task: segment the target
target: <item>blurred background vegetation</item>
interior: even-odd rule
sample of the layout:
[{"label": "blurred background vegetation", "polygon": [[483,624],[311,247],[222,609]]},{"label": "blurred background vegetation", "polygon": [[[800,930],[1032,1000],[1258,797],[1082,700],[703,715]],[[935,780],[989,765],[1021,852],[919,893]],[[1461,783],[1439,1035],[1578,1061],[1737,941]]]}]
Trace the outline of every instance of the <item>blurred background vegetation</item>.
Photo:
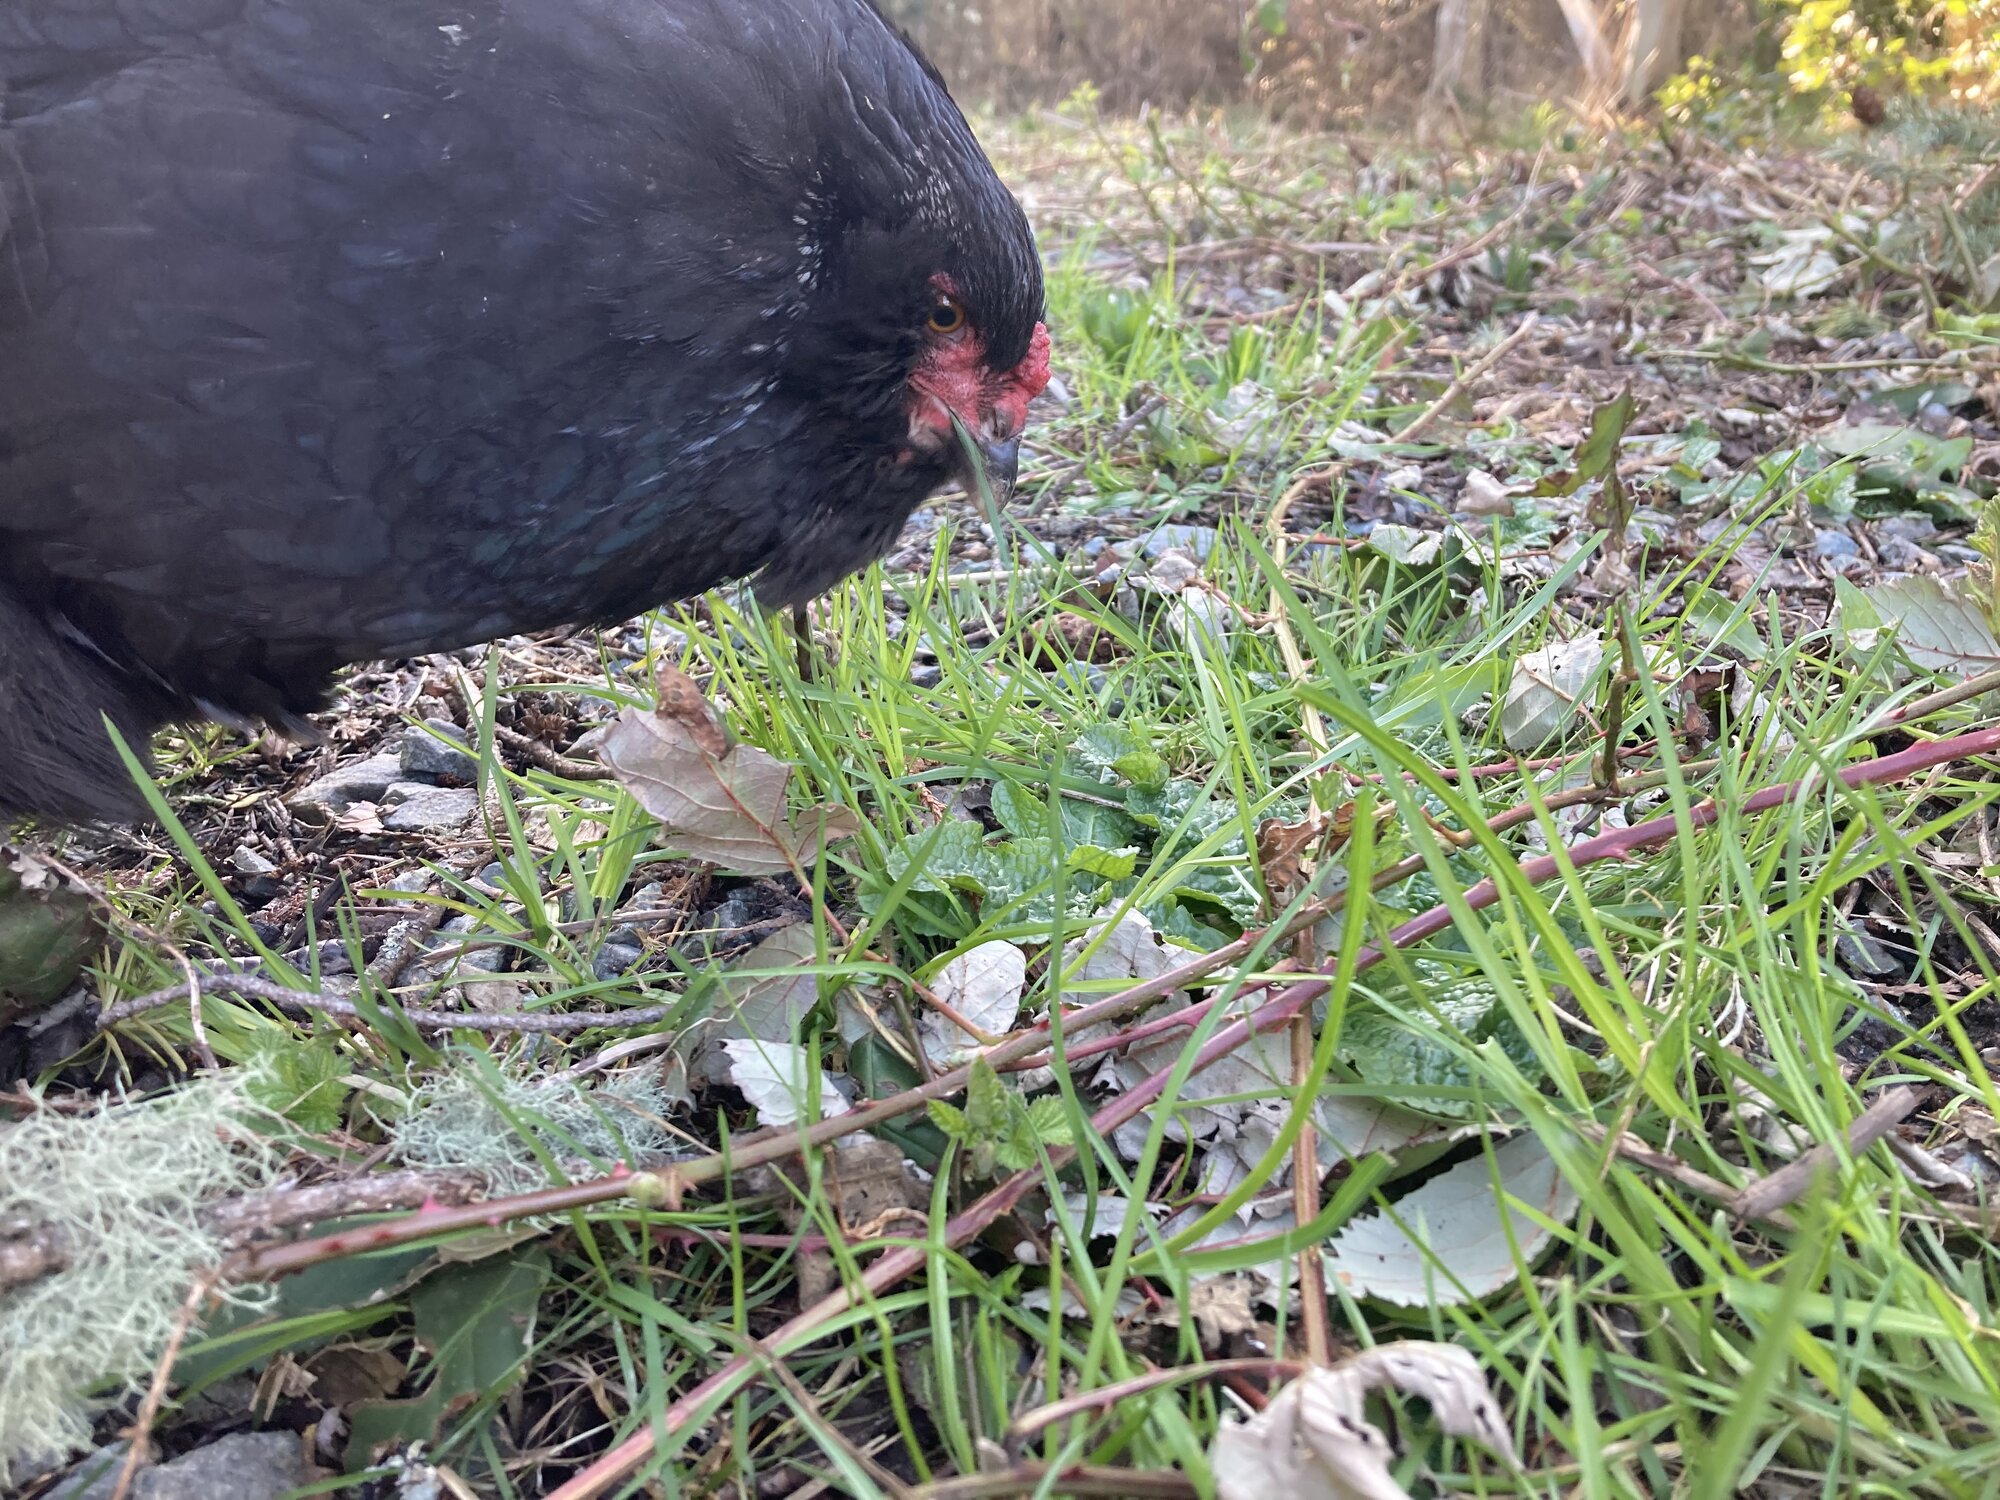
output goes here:
[{"label": "blurred background vegetation", "polygon": [[1110,111],[1253,103],[1302,125],[1411,125],[1448,132],[1515,118],[1552,103],[1598,117],[1661,106],[1680,123],[1722,129],[1850,115],[1867,127],[1953,105],[1989,115],[2000,80],[2000,0],[888,0],[887,9],[917,36],[962,96],[1006,109],[1055,102],[1083,89]]}]

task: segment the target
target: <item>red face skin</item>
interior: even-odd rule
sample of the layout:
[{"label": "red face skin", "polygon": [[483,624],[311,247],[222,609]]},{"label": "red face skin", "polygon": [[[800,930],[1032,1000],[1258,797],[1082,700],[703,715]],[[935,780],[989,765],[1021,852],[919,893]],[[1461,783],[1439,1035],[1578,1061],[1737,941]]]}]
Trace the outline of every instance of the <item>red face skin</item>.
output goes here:
[{"label": "red face skin", "polygon": [[966,427],[983,450],[1012,444],[1025,425],[1029,403],[1048,384],[1050,341],[1045,325],[1037,324],[1026,355],[1012,370],[994,371],[987,364],[983,339],[958,302],[950,279],[940,276],[932,282],[939,299],[926,331],[929,346],[910,381],[909,448],[902,456],[905,462],[917,452],[937,453],[957,443],[953,417]]}]

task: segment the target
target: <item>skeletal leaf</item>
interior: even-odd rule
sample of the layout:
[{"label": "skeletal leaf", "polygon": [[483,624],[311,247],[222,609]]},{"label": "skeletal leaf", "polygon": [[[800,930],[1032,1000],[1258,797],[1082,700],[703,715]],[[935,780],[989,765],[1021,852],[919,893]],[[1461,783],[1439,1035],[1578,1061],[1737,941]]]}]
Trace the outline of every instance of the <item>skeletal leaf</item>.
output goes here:
[{"label": "skeletal leaf", "polygon": [[720,1017],[720,1036],[789,1042],[796,1036],[800,1020],[818,1003],[818,976],[800,970],[815,963],[817,952],[812,924],[803,921],[780,929],[734,962],[720,980],[727,1002],[727,1013]]},{"label": "skeletal leaf", "polygon": [[1436,1425],[1450,1435],[1475,1439],[1513,1466],[1518,1463],[1499,1407],[1474,1356],[1455,1345],[1411,1340],[1371,1348],[1330,1368],[1312,1370],[1283,1389],[1264,1410],[1245,1422],[1225,1424],[1215,1438],[1211,1458],[1219,1500],[1263,1500],[1282,1495],[1291,1500],[1407,1500],[1407,1493],[1389,1473],[1394,1452],[1386,1436],[1364,1416],[1369,1392],[1390,1387],[1428,1402]]},{"label": "skeletal leaf", "polygon": [[[952,957],[931,981],[931,989],[938,999],[986,1036],[1000,1035],[1012,1030],[1018,1017],[1026,981],[1027,959],[1022,950],[1010,943],[994,939]],[[944,1064],[958,1052],[979,1044],[981,1037],[969,1035],[951,1018],[928,1010],[918,1022],[925,1052],[934,1063]]]}]

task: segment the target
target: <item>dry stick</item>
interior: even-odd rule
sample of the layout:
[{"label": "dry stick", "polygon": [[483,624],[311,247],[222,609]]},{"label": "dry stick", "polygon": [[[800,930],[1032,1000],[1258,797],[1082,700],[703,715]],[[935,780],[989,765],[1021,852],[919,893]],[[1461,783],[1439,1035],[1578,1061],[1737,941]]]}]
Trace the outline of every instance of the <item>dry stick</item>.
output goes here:
[{"label": "dry stick", "polygon": [[[476,1014],[426,1008],[406,1008],[400,1013],[418,1027],[559,1035],[595,1028],[655,1024],[674,1014],[682,1002],[672,1004],[613,1011],[589,1011],[542,1014]],[[352,1019],[363,1019],[362,1009],[352,1002],[319,992],[297,990],[252,973],[213,972],[196,974],[195,983],[202,992],[233,993],[262,1000],[299,1015],[316,1011]],[[186,982],[106,1007],[98,1020],[101,1027],[108,1026],[172,1002],[189,992]]]},{"label": "dry stick", "polygon": [[[1821,1172],[1837,1164],[1839,1152],[1833,1144],[1818,1144],[1781,1168],[1739,1190],[1726,1205],[1738,1221],[1765,1219],[1798,1199]],[[1928,1091],[1908,1084],[1884,1090],[1848,1127],[1844,1150],[1855,1157],[1861,1156],[1919,1106]]]},{"label": "dry stick", "polygon": [[[1732,1184],[1705,1173],[1629,1134],[1608,1129],[1594,1121],[1573,1121],[1573,1127],[1586,1139],[1600,1145],[1610,1142],[1619,1156],[1654,1174],[1668,1179],[1695,1195],[1720,1205],[1727,1205],[1735,1201],[1739,1191]],[[1796,1227],[1791,1218],[1780,1210],[1775,1210],[1762,1221],[1773,1227],[1788,1232]]]},{"label": "dry stick", "polygon": [[[1047,471],[1047,483],[1033,500],[1033,512],[1042,514],[1063,498],[1096,457],[1110,455],[1143,423],[1167,404],[1164,396],[1152,395],[1143,399],[1135,409],[1120,420],[1103,440],[1093,444],[1083,456],[1070,460]],[[953,582],[962,582],[969,575],[957,575]]]},{"label": "dry stick", "polygon": [[215,1279],[211,1273],[197,1277],[180,1310],[129,1432],[129,1445],[110,1500],[125,1500],[135,1480],[142,1456],[151,1447],[150,1436],[164,1401],[172,1370],[185,1339],[214,1289]]},{"label": "dry stick", "polygon": [[[754,1362],[739,1356],[669,1406],[662,1420],[630,1436],[550,1495],[547,1500],[594,1500],[626,1477],[654,1452],[659,1434],[672,1435],[690,1424],[710,1402],[728,1398],[755,1374]],[[1685,816],[1670,814],[1582,841],[1563,852],[1521,861],[1516,868],[1521,880],[1535,884],[1556,876],[1566,865],[1578,869],[1664,843],[1683,831],[1712,825],[1722,809],[1712,799],[1689,809]],[[860,1295],[877,1296],[928,1264],[932,1243],[886,1251],[863,1276],[858,1291],[839,1290],[794,1317],[764,1340],[767,1347],[782,1354],[852,1307]],[[1836,778],[1848,788],[1892,782],[1939,765],[2000,751],[2000,727],[1990,727],[1840,769]],[[1189,1071],[1198,1073],[1257,1033],[1282,1026],[1331,987],[1331,978],[1323,973],[1278,992],[1251,1017],[1223,1026],[1196,1054]],[[939,1238],[946,1247],[961,1246],[1012,1209],[1043,1177],[1040,1168],[1019,1172],[947,1222]],[[1181,1063],[1155,1073],[1093,1115],[1089,1123],[1095,1134],[1105,1137],[1144,1110],[1164,1092]],[[1394,929],[1381,945],[1364,946],[1355,956],[1356,975],[1382,961],[1388,951],[1407,947],[1449,927],[1454,919],[1451,907],[1441,904]],[[1738,810],[1745,816],[1781,806],[1826,783],[1817,776],[1771,787],[1746,798]],[[1466,908],[1476,911],[1499,900],[1499,885],[1489,877],[1464,892]],[[1053,1166],[1063,1166],[1074,1156],[1074,1147],[1049,1153]]]},{"label": "dry stick", "polygon": [[1130,1399],[1158,1390],[1242,1375],[1258,1376],[1267,1380],[1286,1381],[1298,1377],[1310,1367],[1304,1361],[1276,1357],[1249,1357],[1217,1360],[1188,1366],[1160,1368],[1097,1388],[1061,1398],[1020,1415],[1006,1427],[1002,1445],[1010,1457],[1019,1458],[1029,1440],[1046,1429],[1078,1417],[1103,1413]]},{"label": "dry stick", "polygon": [[2000,668],[1979,674],[1962,682],[1918,698],[1885,715],[1882,723],[1900,726],[2000,688]]},{"label": "dry stick", "polygon": [[[1327,1316],[1323,1265],[1318,1245],[1305,1245],[1298,1252],[1299,1299],[1308,1356],[1319,1365],[1331,1360],[1332,1338]],[[1309,1120],[1300,1131],[1293,1148],[1293,1207],[1296,1223],[1312,1223],[1320,1208],[1320,1178],[1316,1131]],[[1270,591],[1269,612],[1288,676],[1296,683],[1308,682],[1311,673],[1295,638],[1281,592],[1274,581]],[[1310,1015],[1302,1014],[1292,1023],[1290,1042],[1292,1077],[1295,1088],[1302,1091],[1311,1075],[1316,1049]],[[1286,517],[1304,485],[1294,481],[1275,505],[1266,523],[1274,571],[1282,573],[1287,558]],[[1300,702],[1302,736],[1317,761],[1326,759],[1331,746],[1322,717],[1311,702]],[[1311,929],[1305,927],[1294,936],[1295,957],[1302,966],[1310,962]],[[1313,779],[1322,781],[1329,773],[1329,767]]]},{"label": "dry stick", "polygon": [[1391,444],[1400,444],[1412,441],[1419,436],[1472,385],[1480,379],[1534,331],[1540,319],[1540,312],[1530,311],[1516,329],[1450,383],[1439,397],[1421,413],[1391,437]]},{"label": "dry stick", "polygon": [[613,773],[601,764],[579,760],[568,756],[538,740],[498,723],[493,726],[493,737],[497,743],[513,751],[530,764],[568,780],[585,781],[610,780]]}]

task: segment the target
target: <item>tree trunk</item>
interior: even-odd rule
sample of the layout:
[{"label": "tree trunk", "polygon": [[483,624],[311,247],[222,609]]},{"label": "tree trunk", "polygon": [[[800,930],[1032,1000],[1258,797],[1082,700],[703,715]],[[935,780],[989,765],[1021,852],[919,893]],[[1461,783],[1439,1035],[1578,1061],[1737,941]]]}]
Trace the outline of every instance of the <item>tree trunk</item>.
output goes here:
[{"label": "tree trunk", "polygon": [[1491,0],[1442,0],[1437,12],[1432,65],[1428,93],[1433,103],[1447,100],[1474,103],[1485,98],[1485,35]]},{"label": "tree trunk", "polygon": [[1636,0],[1624,39],[1620,96],[1627,108],[1640,108],[1664,79],[1684,62],[1680,49],[1686,0]]}]

